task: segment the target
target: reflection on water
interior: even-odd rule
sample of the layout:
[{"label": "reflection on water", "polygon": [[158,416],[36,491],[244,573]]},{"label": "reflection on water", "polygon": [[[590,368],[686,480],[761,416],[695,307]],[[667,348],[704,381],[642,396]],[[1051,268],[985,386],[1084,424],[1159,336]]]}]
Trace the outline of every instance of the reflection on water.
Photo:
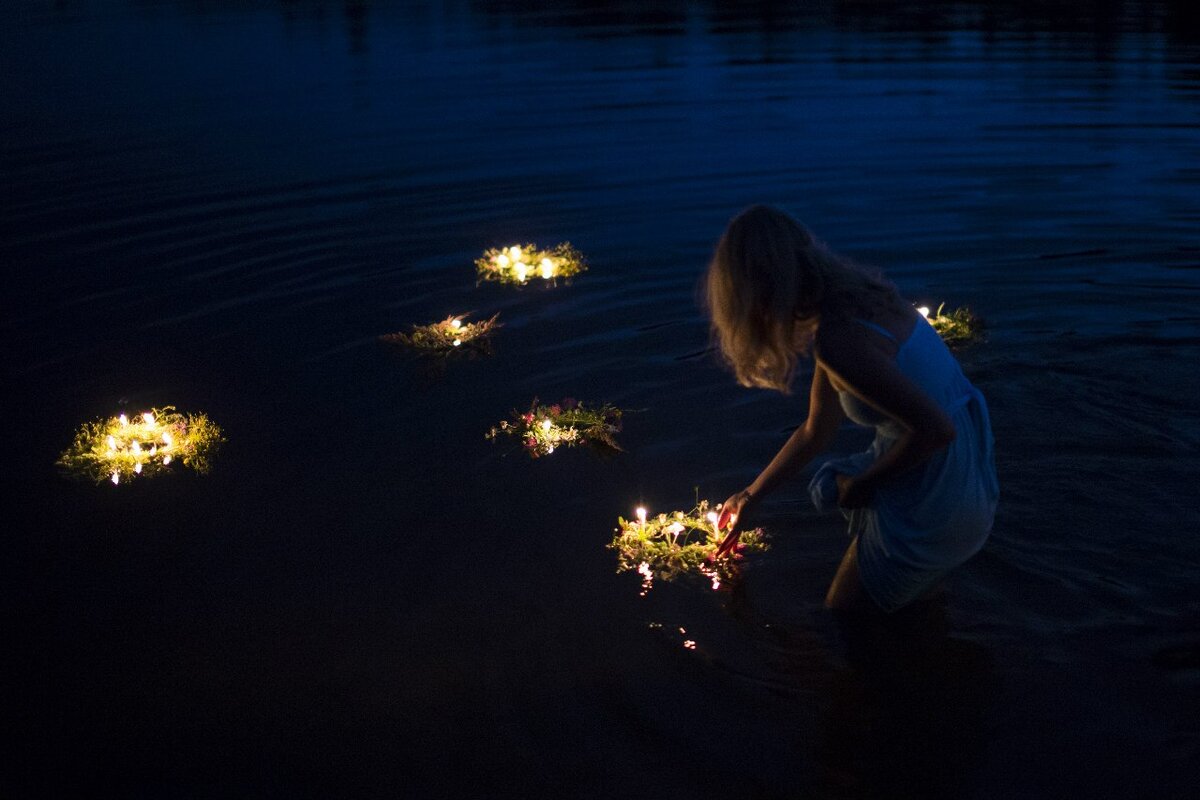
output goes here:
[{"label": "reflection on water", "polygon": [[[1185,794],[1200,762],[1194,651],[1200,624],[1190,498],[1200,473],[1198,254],[1200,46],[1192,3],[709,3],[58,2],[5,5],[0,45],[8,112],[0,118],[0,258],[6,265],[2,402],[30,423],[6,431],[5,581],[11,651],[22,654],[12,717],[26,744],[14,785],[40,796],[84,780],[136,795],[178,793],[385,793],[401,783],[418,794],[606,796],[637,790],[667,796],[880,796],[899,786],[925,797],[1035,796],[1057,780],[1093,797]],[[718,592],[662,583],[641,598],[639,574],[615,575],[611,519],[633,507],[677,508],[742,487],[803,417],[803,400],[743,390],[716,364],[695,301],[696,278],[727,218],[749,202],[777,202],[800,215],[837,250],[884,267],[916,304],[967,306],[988,321],[988,339],[960,352],[965,370],[990,399],[1004,494],[994,538],[935,605],[893,626],[840,628],[820,604],[845,544],[839,524],[810,512],[799,481],[763,513],[773,547]],[[78,420],[108,415],[122,397],[139,409],[174,403],[211,412],[230,439],[210,475],[102,491],[61,482],[51,466]],[[583,397],[631,409],[614,458],[507,458],[483,439],[489,424],[533,398]],[[489,248],[569,240],[587,253],[590,269],[567,284],[477,285],[474,261]],[[503,319],[491,358],[411,360],[378,343],[378,336],[465,314]],[[837,451],[865,447],[862,432],[844,430]]]}]

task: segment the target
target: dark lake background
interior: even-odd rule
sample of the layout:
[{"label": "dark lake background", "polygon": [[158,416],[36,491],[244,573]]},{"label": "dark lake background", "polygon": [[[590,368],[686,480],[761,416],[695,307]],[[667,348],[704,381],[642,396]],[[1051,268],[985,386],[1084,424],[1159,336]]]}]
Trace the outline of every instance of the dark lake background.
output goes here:
[{"label": "dark lake background", "polygon": [[[1200,523],[1195,507],[1200,461],[1200,31],[1190,2],[745,3],[252,1],[16,2],[0,9],[0,261],[3,265],[3,594],[7,796],[168,797],[1185,797],[1200,779]],[[739,388],[711,354],[694,287],[729,216],[759,200],[789,208],[837,250],[884,268],[913,301],[969,306],[988,320],[988,338],[960,358],[991,403],[1003,497],[991,543],[953,578],[927,623],[878,658],[838,627],[820,603],[847,540],[837,520],[814,513],[798,480],[763,510],[776,547],[750,564],[734,589],[658,584],[645,598],[605,547],[618,514],[690,508],[695,492],[716,502],[749,481],[805,413],[805,375],[792,398]],[[52,464],[82,421],[165,404],[208,413],[229,437],[212,473],[96,486],[65,481]],[[608,400],[630,410],[618,458],[567,450],[537,461],[483,439],[487,428],[534,397]],[[379,344],[376,336],[466,311],[502,315],[495,356],[431,369]],[[591,271],[556,288],[475,286],[472,260],[489,246],[569,240],[590,257]],[[864,433],[846,429],[838,451],[864,446]]]}]

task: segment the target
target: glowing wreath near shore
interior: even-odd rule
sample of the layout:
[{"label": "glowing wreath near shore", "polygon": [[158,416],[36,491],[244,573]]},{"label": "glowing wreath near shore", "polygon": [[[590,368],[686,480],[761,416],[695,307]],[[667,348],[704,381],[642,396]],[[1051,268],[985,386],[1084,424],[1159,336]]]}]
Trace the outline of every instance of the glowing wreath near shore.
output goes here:
[{"label": "glowing wreath near shore", "polygon": [[961,307],[948,314],[942,313],[946,304],[942,303],[935,312],[931,313],[929,307],[921,306],[917,309],[929,322],[949,347],[961,347],[975,342],[983,337],[983,321],[966,307]]},{"label": "glowing wreath near shore", "polygon": [[447,355],[458,352],[487,352],[490,348],[490,335],[502,325],[498,321],[498,313],[489,319],[471,323],[463,321],[466,315],[450,316],[444,320],[426,325],[414,325],[410,333],[399,332],[379,336],[381,341],[402,345],[423,352],[440,355]]},{"label": "glowing wreath near shore", "polygon": [[570,277],[587,269],[585,257],[569,243],[564,242],[549,250],[540,250],[533,244],[518,245],[502,248],[490,248],[475,263],[479,280],[522,285],[534,279],[551,280]]},{"label": "glowing wreath near shore", "polygon": [[[632,520],[619,517],[613,540],[608,546],[618,554],[618,572],[637,571],[642,577],[642,595],[648,591],[655,577],[669,580],[687,574],[700,574],[710,579],[714,590],[736,570],[735,558],[713,559],[726,534],[717,529],[719,506],[710,508],[708,501],[699,501],[691,511],[648,516],[645,507],[638,507]],[[767,549],[766,537],[761,527],[742,531],[737,552],[761,552]]]},{"label": "glowing wreath near shore", "polygon": [[592,409],[569,397],[560,404],[542,405],[535,399],[527,412],[512,411],[511,419],[502,421],[486,434],[486,438],[493,441],[503,435],[513,436],[520,440],[526,452],[533,458],[551,454],[558,448],[588,445],[611,451],[622,451],[614,437],[621,429],[622,410],[608,404]]},{"label": "glowing wreath near shore", "polygon": [[108,479],[114,484],[139,476],[148,477],[171,471],[174,464],[179,463],[202,474],[208,472],[217,447],[224,441],[221,429],[204,414],[181,414],[169,406],[130,417],[125,414],[84,424],[77,432],[71,446],[59,456],[58,463],[68,474],[101,482]]}]

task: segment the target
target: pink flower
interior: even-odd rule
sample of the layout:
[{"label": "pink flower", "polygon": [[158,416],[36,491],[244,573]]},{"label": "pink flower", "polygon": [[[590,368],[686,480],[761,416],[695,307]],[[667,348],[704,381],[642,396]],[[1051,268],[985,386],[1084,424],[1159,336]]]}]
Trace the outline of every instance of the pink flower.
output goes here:
[{"label": "pink flower", "polygon": [[552,416],[557,416],[562,413],[563,409],[560,405],[555,404],[550,407],[549,411]]},{"label": "pink flower", "polygon": [[526,413],[522,415],[522,419],[528,424],[532,424],[535,416],[531,413]]}]

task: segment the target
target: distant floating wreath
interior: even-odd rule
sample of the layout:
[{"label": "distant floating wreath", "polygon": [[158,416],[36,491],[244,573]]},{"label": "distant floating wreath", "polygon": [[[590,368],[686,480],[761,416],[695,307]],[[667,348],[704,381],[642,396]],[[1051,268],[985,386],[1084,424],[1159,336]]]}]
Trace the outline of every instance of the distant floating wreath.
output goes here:
[{"label": "distant floating wreath", "polygon": [[587,269],[585,257],[568,242],[564,242],[549,250],[539,250],[534,244],[516,245],[509,247],[488,249],[475,263],[479,280],[522,285],[537,277],[545,281],[573,276]]},{"label": "distant floating wreath", "polygon": [[974,343],[982,338],[984,325],[982,320],[966,307],[961,307],[948,314],[943,314],[944,302],[931,316],[929,308],[924,306],[918,308],[919,312],[926,318],[948,347],[955,348]]},{"label": "distant floating wreath", "polygon": [[379,336],[381,341],[398,344],[426,353],[440,355],[448,355],[459,352],[487,352],[490,348],[490,335],[502,325],[498,321],[498,313],[489,319],[471,323],[463,321],[466,315],[450,316],[444,320],[426,325],[414,325],[410,333],[399,332]]},{"label": "distant floating wreath", "polygon": [[108,479],[115,485],[138,476],[150,477],[171,471],[176,463],[203,474],[209,471],[213,455],[224,440],[221,429],[204,414],[181,414],[169,406],[142,413],[131,418],[124,414],[118,416],[86,423],[78,430],[70,447],[60,455],[57,463],[69,475],[101,482]]},{"label": "distant floating wreath", "polygon": [[[642,594],[647,592],[655,578],[672,580],[683,575],[702,575],[712,580],[712,589],[718,589],[722,580],[729,578],[736,569],[737,561],[733,558],[713,559],[719,545],[726,536],[717,529],[718,513],[707,501],[700,501],[691,511],[647,516],[645,508],[636,508],[635,519],[629,520],[619,517],[613,540],[608,546],[617,553],[618,572],[636,571],[643,577]],[[738,553],[758,553],[768,549],[765,535],[761,527],[741,531]]]},{"label": "distant floating wreath", "polygon": [[487,433],[486,438],[493,441],[504,434],[519,439],[527,453],[533,458],[552,454],[557,448],[590,445],[605,450],[617,452],[622,450],[613,436],[620,431],[622,410],[606,403],[595,409],[585,407],[583,403],[567,398],[561,404],[543,405],[535,399],[527,412],[513,411],[510,420],[502,421]]}]

